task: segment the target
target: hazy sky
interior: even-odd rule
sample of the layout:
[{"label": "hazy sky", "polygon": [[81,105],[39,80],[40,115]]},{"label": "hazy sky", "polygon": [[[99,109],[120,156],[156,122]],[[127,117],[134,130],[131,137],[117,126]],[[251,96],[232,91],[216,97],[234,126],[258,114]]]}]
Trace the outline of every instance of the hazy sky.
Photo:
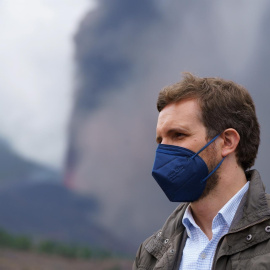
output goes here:
[{"label": "hazy sky", "polygon": [[71,101],[73,86],[73,36],[81,19],[85,13],[95,6],[94,0],[67,0],[63,1],[47,0],[0,0],[0,7],[0,114],[0,136],[7,138],[17,151],[29,158],[57,167],[61,167],[66,145],[66,128],[72,105]]}]

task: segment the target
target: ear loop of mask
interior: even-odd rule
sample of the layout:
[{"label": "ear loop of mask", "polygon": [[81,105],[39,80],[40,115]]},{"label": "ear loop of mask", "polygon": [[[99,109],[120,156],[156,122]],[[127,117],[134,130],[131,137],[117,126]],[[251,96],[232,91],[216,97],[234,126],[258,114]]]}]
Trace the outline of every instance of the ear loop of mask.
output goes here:
[{"label": "ear loop of mask", "polygon": [[[195,154],[191,157],[191,159],[195,157],[200,153],[213,142],[219,137],[221,133],[217,135],[212,139],[203,147]],[[226,155],[211,172],[202,180],[201,179],[201,183],[205,182],[212,174],[216,172],[218,168],[219,168],[226,157]]]},{"label": "ear loop of mask", "polygon": [[214,172],[217,172],[215,171],[219,168],[226,157],[226,155],[218,164],[213,171],[210,172],[209,175],[202,180],[201,179],[201,183],[205,182]]}]

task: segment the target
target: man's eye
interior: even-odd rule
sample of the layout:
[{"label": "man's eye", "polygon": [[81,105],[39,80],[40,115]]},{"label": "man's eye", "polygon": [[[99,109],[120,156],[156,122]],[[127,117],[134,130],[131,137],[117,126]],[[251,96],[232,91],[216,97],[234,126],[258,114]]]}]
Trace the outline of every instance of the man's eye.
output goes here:
[{"label": "man's eye", "polygon": [[179,138],[184,136],[184,134],[182,133],[177,133],[176,132],[175,137]]}]

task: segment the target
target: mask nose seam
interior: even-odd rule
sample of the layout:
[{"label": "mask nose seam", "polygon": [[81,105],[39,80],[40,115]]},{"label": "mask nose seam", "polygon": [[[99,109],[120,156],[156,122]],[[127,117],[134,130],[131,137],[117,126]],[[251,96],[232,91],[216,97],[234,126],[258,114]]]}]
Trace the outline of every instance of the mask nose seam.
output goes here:
[{"label": "mask nose seam", "polygon": [[173,159],[168,161],[164,164],[158,168],[155,168],[159,170],[160,169],[165,166],[169,163],[177,159],[177,157],[173,158]]}]

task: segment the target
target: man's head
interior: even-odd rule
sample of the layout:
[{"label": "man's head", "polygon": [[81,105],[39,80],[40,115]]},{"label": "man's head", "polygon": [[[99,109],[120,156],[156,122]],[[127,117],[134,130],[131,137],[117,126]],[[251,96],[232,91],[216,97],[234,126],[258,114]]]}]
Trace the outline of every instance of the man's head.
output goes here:
[{"label": "man's head", "polygon": [[197,100],[199,106],[201,111],[201,120],[206,129],[207,137],[211,138],[229,128],[235,129],[240,134],[240,140],[236,150],[237,163],[245,170],[251,167],[254,163],[257,154],[260,141],[260,130],[256,115],[255,108],[253,101],[247,90],[243,87],[231,81],[227,81],[219,78],[200,78],[186,72],[182,81],[164,88],[159,94],[157,104],[157,108],[160,113],[166,106],[185,100],[193,99]]}]

